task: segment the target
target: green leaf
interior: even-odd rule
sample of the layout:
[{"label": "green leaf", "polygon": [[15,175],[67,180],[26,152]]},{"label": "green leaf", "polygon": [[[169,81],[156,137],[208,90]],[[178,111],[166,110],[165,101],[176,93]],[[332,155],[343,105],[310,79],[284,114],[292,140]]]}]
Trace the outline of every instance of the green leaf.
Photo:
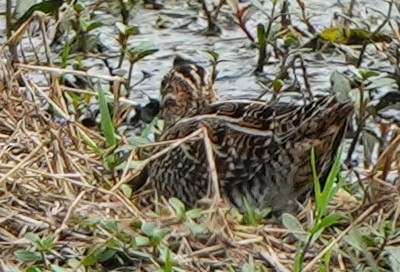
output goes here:
[{"label": "green leaf", "polygon": [[390,266],[392,269],[392,271],[400,271],[400,247],[394,247],[392,248],[388,248],[385,250],[388,254],[389,252],[389,262]]},{"label": "green leaf", "polygon": [[89,24],[89,23],[86,18],[79,18],[80,28],[81,30],[82,28],[83,32],[87,32],[87,28]]},{"label": "green leaf", "polygon": [[[96,264],[99,263],[101,258],[109,256],[108,255],[108,253],[105,253],[108,249],[106,245],[102,244],[98,246],[95,246],[91,251],[90,255],[86,256],[82,263],[85,266],[91,266]],[[107,254],[103,256],[102,254]]]},{"label": "green leaf", "polygon": [[51,249],[52,245],[53,247],[54,241],[54,237],[50,236],[49,237],[45,237],[41,242],[42,248],[42,250],[47,250]]},{"label": "green leaf", "polygon": [[153,230],[155,231],[154,232],[152,237],[151,242],[153,245],[154,246],[159,245],[160,241],[161,242],[168,232],[166,229],[163,229],[157,228]]},{"label": "green leaf", "polygon": [[115,136],[115,130],[114,125],[112,121],[107,102],[105,97],[104,92],[99,82],[98,84],[99,102],[101,118],[101,127],[104,134],[106,138],[107,147],[110,147],[115,146],[117,142]]},{"label": "green leaf", "polygon": [[365,250],[366,250],[366,246],[363,241],[360,233],[358,228],[353,228],[353,229],[349,231],[349,232],[343,239],[351,246],[361,252]]},{"label": "green leaf", "polygon": [[367,30],[361,29],[359,29],[355,28],[357,29],[351,29],[347,31],[348,39],[348,44],[353,44],[351,45],[358,44],[368,43],[377,42],[391,42],[392,38],[386,34],[380,33],[371,32]]},{"label": "green leaf", "polygon": [[124,195],[129,198],[132,196],[132,187],[126,184],[122,184],[121,187],[120,187]]},{"label": "green leaf", "polygon": [[91,148],[98,154],[102,153],[101,152],[100,148],[97,145],[83,130],[78,127],[78,131],[82,138],[84,143],[86,144]]},{"label": "green leaf", "polygon": [[194,223],[185,222],[185,224],[193,233],[198,234],[202,234],[207,233],[207,229],[204,227],[198,224]]},{"label": "green leaf", "polygon": [[173,197],[168,200],[169,203],[173,208],[178,217],[183,218],[184,218],[185,212],[185,205],[178,199]]},{"label": "green leaf", "polygon": [[[300,222],[296,217],[291,214],[287,213],[284,213],[282,216],[282,222],[285,227],[289,230],[294,231],[292,234],[298,239],[301,241],[306,241],[308,236],[305,231]],[[304,234],[298,233],[299,232],[304,232]]]},{"label": "green leaf", "polygon": [[294,46],[298,44],[299,44],[299,39],[293,35],[289,35],[285,37],[284,42],[284,47],[289,48],[289,47]]},{"label": "green leaf", "polygon": [[151,141],[144,137],[138,136],[134,135],[136,136],[132,136],[127,139],[129,143],[133,145],[134,146],[144,145],[147,144],[151,143]]},{"label": "green leaf", "polygon": [[103,262],[106,261],[114,256],[115,256],[115,255],[117,251],[114,249],[107,248],[107,249],[101,252],[98,257],[99,262]]},{"label": "green leaf", "polygon": [[20,260],[24,262],[33,262],[40,261],[42,260],[42,256],[39,252],[23,250],[18,250],[14,252],[14,255]]},{"label": "green leaf", "polygon": [[345,218],[345,216],[344,215],[336,214],[331,214],[329,215],[328,215],[321,220],[321,222],[314,226],[312,230],[311,231],[312,234],[316,234],[319,231],[329,227],[339,222],[339,220]]},{"label": "green leaf", "polygon": [[113,232],[117,232],[118,230],[118,223],[114,220],[105,220],[107,221],[103,221],[102,224],[107,230]]},{"label": "green leaf", "polygon": [[337,155],[331,170],[325,183],[324,189],[322,192],[316,168],[316,164],[315,151],[313,147],[311,150],[311,163],[313,175],[314,183],[315,196],[317,209],[317,214],[316,223],[320,220],[326,212],[329,203],[340,187],[339,184],[335,184],[336,178],[340,170],[340,163],[341,151],[339,151]]},{"label": "green leaf", "polygon": [[243,198],[243,201],[245,205],[246,212],[244,218],[246,222],[253,226],[258,226],[258,222],[256,218],[256,216],[255,209],[249,205],[249,204],[245,198]]},{"label": "green leaf", "polygon": [[372,248],[374,247],[378,247],[378,245],[375,240],[371,237],[366,235],[362,235],[363,242],[365,243],[366,247]]},{"label": "green leaf", "polygon": [[41,240],[39,236],[37,234],[30,232],[28,233],[26,233],[24,237],[26,239],[29,241],[34,243],[39,241]]},{"label": "green leaf", "polygon": [[80,1],[78,1],[74,6],[74,10],[78,12],[79,13],[80,13],[85,10],[86,5],[84,5],[86,4]]},{"label": "green leaf", "polygon": [[379,76],[379,73],[371,70],[365,69],[359,69],[358,71],[360,74],[363,80],[365,80],[371,77]]},{"label": "green leaf", "polygon": [[276,79],[272,82],[272,86],[275,93],[279,93],[282,88],[284,85],[284,81],[280,79]]},{"label": "green leaf", "polygon": [[330,262],[332,258],[333,252],[333,250],[331,249],[324,254],[323,260],[322,258],[323,263],[320,268],[319,272],[327,272],[331,271],[330,266]]},{"label": "green leaf", "polygon": [[99,262],[98,256],[96,256],[93,254],[92,254],[88,256],[83,260],[82,264],[85,266],[90,266],[94,265]]},{"label": "green leaf", "polygon": [[345,30],[341,28],[330,28],[323,30],[318,36],[318,38],[323,40],[325,41],[332,42],[336,43],[347,44],[347,40],[348,42],[346,35]]},{"label": "green leaf", "polygon": [[296,251],[294,267],[294,271],[297,272],[301,272],[302,270],[303,263],[304,261],[304,257],[303,252],[301,247],[299,246]]},{"label": "green leaf", "polygon": [[185,218],[196,219],[202,216],[203,214],[203,210],[199,209],[192,209],[188,211],[187,211],[185,215],[187,217]]},{"label": "green leaf", "polygon": [[142,236],[139,236],[135,237],[135,242],[136,246],[141,247],[146,246],[150,244],[150,239],[148,237]]},{"label": "green leaf", "polygon": [[396,80],[392,78],[387,78],[383,77],[385,78],[381,78],[374,81],[370,84],[366,86],[366,88],[367,90],[380,88],[383,87],[391,86],[392,84],[396,84]]},{"label": "green leaf", "polygon": [[87,26],[86,31],[89,32],[102,26],[103,26],[103,23],[97,21],[92,23],[91,23]]},{"label": "green leaf", "polygon": [[319,39],[335,43],[349,45],[360,45],[365,43],[380,42],[389,42],[393,39],[389,36],[381,33],[373,33],[363,29],[336,28],[329,28],[322,31],[318,36]]},{"label": "green leaf", "polygon": [[164,272],[172,272],[173,270],[173,265],[174,263],[171,252],[168,248],[166,252],[165,261]]},{"label": "green leaf", "polygon": [[[111,238],[113,239],[109,239],[105,244],[106,247],[109,248],[114,248],[112,249],[118,248],[121,244],[121,240],[120,240],[116,238]],[[122,233],[121,235],[121,239],[125,239],[128,235],[127,233]],[[129,237],[128,239],[130,239]]]},{"label": "green leaf", "polygon": [[40,3],[32,5],[17,21],[12,27],[12,29],[16,30],[17,29],[32,16],[35,11],[40,11],[47,14],[53,14],[57,12],[59,7],[64,3],[64,0],[53,0],[49,1],[44,1]]},{"label": "green leaf", "polygon": [[320,199],[319,203],[321,206],[317,207],[320,209],[321,215],[325,214],[327,208],[329,203],[332,199],[340,187],[339,184],[335,184],[336,178],[340,171],[342,150],[340,150],[337,154],[333,165],[330,171],[327,179],[325,183],[324,189],[321,195],[321,199]]},{"label": "green leaf", "polygon": [[144,222],[143,224],[142,222],[141,229],[146,236],[151,237],[153,236],[156,228],[157,228],[155,223],[153,222]]},{"label": "green leaf", "polygon": [[158,49],[147,49],[149,50],[145,50],[138,52],[135,58],[135,62],[137,62],[141,60],[150,55],[155,54],[153,53],[158,52]]},{"label": "green leaf", "polygon": [[333,93],[337,96],[340,95],[344,98],[348,98],[350,92],[352,88],[351,87],[350,81],[346,76],[342,74],[337,71],[334,71],[330,77],[330,81],[332,85],[332,89]]},{"label": "green leaf", "polygon": [[125,30],[125,34],[131,36],[136,35],[140,33],[139,28],[136,26],[128,26]]}]

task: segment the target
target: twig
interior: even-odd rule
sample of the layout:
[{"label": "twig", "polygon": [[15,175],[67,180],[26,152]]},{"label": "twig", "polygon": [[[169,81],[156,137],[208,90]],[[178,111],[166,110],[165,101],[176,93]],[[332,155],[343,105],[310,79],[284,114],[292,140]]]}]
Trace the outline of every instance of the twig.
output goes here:
[{"label": "twig", "polygon": [[350,4],[349,5],[348,11],[348,15],[351,19],[353,16],[353,12],[356,2],[356,0],[351,0]]},{"label": "twig", "polygon": [[371,172],[372,174],[373,175],[378,172],[379,169],[384,162],[386,157],[390,155],[392,153],[397,149],[399,148],[400,144],[400,133],[390,144],[382,153],[379,157],[377,162],[373,168]]},{"label": "twig", "polygon": [[38,70],[55,73],[60,74],[66,73],[69,74],[87,77],[97,78],[105,80],[110,81],[124,82],[124,78],[117,76],[108,76],[96,74],[90,74],[86,72],[82,71],[52,67],[48,67],[36,65],[18,64],[16,64],[16,67],[21,69],[30,70]]},{"label": "twig", "polygon": [[395,1],[391,0],[389,3],[389,7],[387,15],[386,14],[385,19],[378,27],[370,36],[370,37],[374,37],[388,22],[391,16],[392,11],[393,7],[393,2]]},{"label": "twig", "polygon": [[363,59],[364,54],[367,46],[369,44],[367,43],[369,42],[365,41],[363,43],[362,49],[361,49],[357,63],[357,66],[355,67],[359,68],[361,66]]},{"label": "twig", "polygon": [[216,9],[215,10],[214,19],[217,20],[219,14],[222,7],[226,2],[226,0],[220,0],[220,1]]},{"label": "twig", "polygon": [[[64,229],[68,227],[67,224],[67,222],[71,216],[72,212],[75,207],[86,193],[86,191],[82,191],[74,200],[69,207],[65,216],[60,226],[59,226],[54,233],[55,236],[59,236],[59,235]],[[54,239],[57,241],[59,237],[58,237]]]},{"label": "twig", "polygon": [[[42,148],[42,144],[40,144],[33,150],[22,160],[13,168],[0,178],[0,184],[2,184],[8,177],[21,168],[35,155],[36,155],[41,148]],[[4,186],[5,191],[6,190],[6,186]]]},{"label": "twig", "polygon": [[[202,132],[204,136],[204,140],[206,153],[209,169],[208,170],[210,174],[211,172],[211,179],[213,187],[213,191],[212,189],[213,195],[212,197],[216,204],[217,203],[222,199],[220,194],[218,177],[217,170],[213,153],[212,144],[209,137],[208,132],[206,127],[202,127]],[[212,195],[210,193],[210,189],[208,195]]]},{"label": "twig", "polygon": [[299,0],[296,0],[296,1],[299,6],[301,10],[303,21],[306,25],[309,32],[313,34],[316,34],[317,32],[313,26],[310,22],[309,18],[307,18],[306,11],[305,12],[306,7],[303,1]]},{"label": "twig", "polygon": [[120,106],[118,102],[120,97],[122,84],[118,81],[114,81],[112,84],[112,89],[114,97],[113,110],[113,124],[116,124],[119,116],[119,110]]},{"label": "twig", "polygon": [[52,66],[52,59],[50,55],[51,55],[51,51],[49,47],[49,43],[46,34],[46,30],[44,22],[44,14],[40,16],[38,16],[40,21],[40,27],[43,41],[46,55],[47,59],[47,63],[51,66]]},{"label": "twig", "polygon": [[272,250],[270,246],[267,247],[268,251],[261,251],[260,254],[263,258],[271,264],[275,269],[275,271],[282,272],[289,272],[289,270],[284,267],[280,261],[279,263],[279,258],[274,251],[275,250]]}]

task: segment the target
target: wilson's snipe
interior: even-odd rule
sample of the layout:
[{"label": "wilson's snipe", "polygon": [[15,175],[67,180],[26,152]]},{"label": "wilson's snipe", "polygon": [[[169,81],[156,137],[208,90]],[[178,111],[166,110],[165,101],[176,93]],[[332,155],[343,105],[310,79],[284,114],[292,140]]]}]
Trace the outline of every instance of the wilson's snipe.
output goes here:
[{"label": "wilson's snipe", "polygon": [[164,78],[161,84],[161,91],[160,112],[159,114],[160,118],[164,120],[164,128],[168,128],[174,125],[178,121],[184,117],[192,116],[208,105],[218,100],[217,95],[213,88],[204,68],[194,64],[183,63],[182,65],[178,65],[171,70]]},{"label": "wilson's snipe", "polygon": [[[166,128],[159,140],[165,141],[184,137],[200,128],[205,128],[211,143],[221,193],[228,197],[230,201],[240,209],[244,210],[244,199],[252,206],[260,209],[270,206],[276,211],[287,210],[296,199],[312,189],[313,181],[310,160],[310,151],[314,146],[317,159],[317,170],[323,180],[330,169],[346,128],[347,122],[354,106],[349,100],[341,101],[333,95],[321,98],[304,106],[244,100],[212,102],[216,100],[216,95],[204,79],[204,70],[197,66],[192,65],[173,69],[165,78],[161,86],[161,117],[165,120]],[[146,181],[165,197],[177,197],[190,206],[195,205],[197,201],[206,196],[212,183],[204,139],[196,138],[177,146],[148,164],[135,182],[135,187],[143,185]]]}]

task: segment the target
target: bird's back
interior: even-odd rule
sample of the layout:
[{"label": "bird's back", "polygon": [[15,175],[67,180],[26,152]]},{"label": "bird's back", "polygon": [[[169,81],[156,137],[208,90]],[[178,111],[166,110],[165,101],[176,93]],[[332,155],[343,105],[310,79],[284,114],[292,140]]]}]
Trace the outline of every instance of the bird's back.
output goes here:
[{"label": "bird's back", "polygon": [[[216,102],[206,107],[197,115],[183,119],[162,134],[161,140],[171,140],[184,137],[200,128],[205,127],[212,144],[221,191],[239,208],[244,209],[243,197],[251,205],[261,208],[272,206],[277,210],[285,209],[286,204],[312,188],[312,176],[310,162],[310,149],[315,148],[318,160],[317,169],[322,176],[329,170],[345,131],[348,117],[352,110],[352,102],[338,102],[334,95],[317,100],[305,106],[291,105],[280,103],[269,104],[256,101],[234,101]],[[154,161],[147,167],[149,180],[159,192],[167,197],[178,197],[188,204],[193,205],[208,192],[211,183],[205,147],[203,139],[198,138],[180,145]]]}]

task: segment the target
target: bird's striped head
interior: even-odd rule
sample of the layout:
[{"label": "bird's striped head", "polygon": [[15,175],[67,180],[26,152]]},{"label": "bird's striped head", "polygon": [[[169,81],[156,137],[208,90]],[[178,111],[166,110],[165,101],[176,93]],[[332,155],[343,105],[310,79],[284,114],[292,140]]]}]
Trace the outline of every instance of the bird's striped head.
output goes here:
[{"label": "bird's striped head", "polygon": [[209,77],[204,68],[194,64],[182,64],[172,69],[164,78],[161,84],[160,95],[160,118],[164,120],[165,128],[169,128],[182,118],[194,115],[195,114],[204,107],[218,100],[216,93],[212,87]]}]

